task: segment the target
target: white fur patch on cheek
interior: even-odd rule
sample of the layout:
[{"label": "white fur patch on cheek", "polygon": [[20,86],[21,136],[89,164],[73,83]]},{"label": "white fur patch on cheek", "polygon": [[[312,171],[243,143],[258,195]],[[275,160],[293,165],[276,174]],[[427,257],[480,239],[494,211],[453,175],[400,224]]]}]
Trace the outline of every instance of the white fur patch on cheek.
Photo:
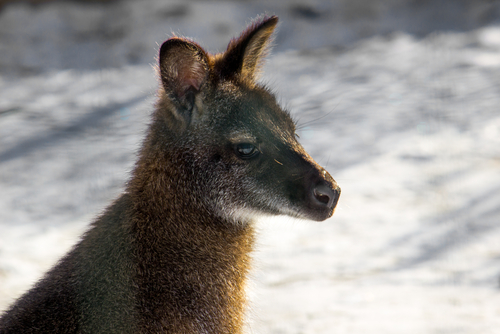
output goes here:
[{"label": "white fur patch on cheek", "polygon": [[232,172],[239,177],[223,178],[221,177],[211,180],[211,202],[208,206],[212,207],[217,214],[227,220],[236,224],[247,224],[268,217],[273,217],[277,215],[284,215],[302,219],[308,219],[301,212],[300,208],[296,207],[276,189],[271,187],[265,187],[257,183],[253,178],[245,177],[246,169],[244,168],[239,169],[234,165]]},{"label": "white fur patch on cheek", "polygon": [[261,211],[250,208],[242,207],[235,207],[231,208],[223,208],[223,214],[225,218],[233,222],[247,224],[259,220],[263,218],[272,216],[272,215]]}]

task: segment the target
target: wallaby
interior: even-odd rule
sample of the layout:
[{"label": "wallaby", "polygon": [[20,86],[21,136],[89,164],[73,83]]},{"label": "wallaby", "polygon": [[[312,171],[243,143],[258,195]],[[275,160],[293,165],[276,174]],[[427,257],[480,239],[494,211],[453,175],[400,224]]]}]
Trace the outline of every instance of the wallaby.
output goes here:
[{"label": "wallaby", "polygon": [[272,93],[256,80],[278,19],[272,15],[256,21],[236,39],[231,40],[225,53],[212,55],[203,50],[199,45],[185,38],[174,37],[164,42],[160,49],[158,70],[160,81],[157,105],[137,162],[124,193],[95,221],[79,243],[29,291],[16,302],[0,319],[0,333],[243,333],[246,306],[245,285],[254,238],[253,221],[261,215],[285,215],[319,221],[331,218],[341,192],[333,178],[309,156],[297,141],[294,123],[287,112],[281,109]]}]

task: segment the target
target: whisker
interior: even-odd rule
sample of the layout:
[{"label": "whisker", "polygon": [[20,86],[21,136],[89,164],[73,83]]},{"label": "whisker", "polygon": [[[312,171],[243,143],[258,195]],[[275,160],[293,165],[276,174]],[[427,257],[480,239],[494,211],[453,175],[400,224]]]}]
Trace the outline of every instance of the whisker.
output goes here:
[{"label": "whisker", "polygon": [[339,101],[330,111],[325,114],[324,114],[317,118],[303,123],[302,124],[298,124],[297,129],[299,130],[322,119],[328,116],[334,112],[337,108],[341,101]]}]

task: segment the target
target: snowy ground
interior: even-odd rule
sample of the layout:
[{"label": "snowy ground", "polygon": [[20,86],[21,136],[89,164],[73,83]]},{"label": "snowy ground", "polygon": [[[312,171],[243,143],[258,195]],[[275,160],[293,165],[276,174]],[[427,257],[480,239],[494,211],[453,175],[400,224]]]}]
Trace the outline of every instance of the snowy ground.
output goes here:
[{"label": "snowy ground", "polygon": [[[495,25],[463,27],[454,32],[416,33],[407,27],[400,32],[363,38],[324,34],[318,37],[317,32],[334,27],[330,20],[310,20],[286,16],[276,41],[283,43],[269,59],[263,80],[274,89],[299,122],[301,142],[317,161],[325,166],[343,189],[338,211],[329,221],[317,223],[280,218],[259,223],[260,236],[250,294],[253,301],[249,333],[450,334],[500,334],[500,57],[500,26]],[[14,40],[5,28],[32,38],[15,40],[13,54],[1,43],[0,109],[0,311],[22,293],[77,241],[91,219],[121,192],[147,124],[157,82],[152,67],[155,46],[172,30],[196,37],[211,50],[222,49],[226,41],[241,30],[250,17],[265,10],[258,3],[198,2],[187,11],[159,11],[159,0],[137,7],[130,1],[106,6],[104,11],[72,4],[39,7],[15,6],[0,13],[1,38]],[[120,9],[122,15],[135,15],[133,23],[118,21],[117,27],[128,29],[117,43],[93,38],[93,30],[104,14]],[[45,32],[48,36],[34,55],[25,43],[42,38]],[[76,46],[65,45],[71,32],[84,40]],[[373,20],[372,33],[391,30]],[[168,25],[152,14],[160,12],[173,18]],[[344,33],[359,26],[353,20],[342,25]],[[208,22],[225,22],[206,30],[198,19]],[[284,11],[276,2],[267,9],[270,13]],[[300,40],[293,42],[294,32],[301,32]],[[126,51],[136,56],[120,58]],[[79,28],[68,32],[67,24]]]}]

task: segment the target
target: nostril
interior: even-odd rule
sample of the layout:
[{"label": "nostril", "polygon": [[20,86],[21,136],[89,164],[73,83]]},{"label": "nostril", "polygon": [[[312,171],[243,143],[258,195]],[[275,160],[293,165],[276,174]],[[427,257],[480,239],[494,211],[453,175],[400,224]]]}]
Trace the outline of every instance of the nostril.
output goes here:
[{"label": "nostril", "polygon": [[329,208],[334,208],[337,204],[340,194],[340,189],[341,188],[337,187],[333,189],[329,186],[324,184],[320,184],[313,188],[312,192],[313,198],[316,204],[322,207],[325,206]]},{"label": "nostril", "polygon": [[317,188],[314,188],[313,192],[315,197],[317,201],[327,205],[329,204],[331,198],[328,194],[321,190]]}]

